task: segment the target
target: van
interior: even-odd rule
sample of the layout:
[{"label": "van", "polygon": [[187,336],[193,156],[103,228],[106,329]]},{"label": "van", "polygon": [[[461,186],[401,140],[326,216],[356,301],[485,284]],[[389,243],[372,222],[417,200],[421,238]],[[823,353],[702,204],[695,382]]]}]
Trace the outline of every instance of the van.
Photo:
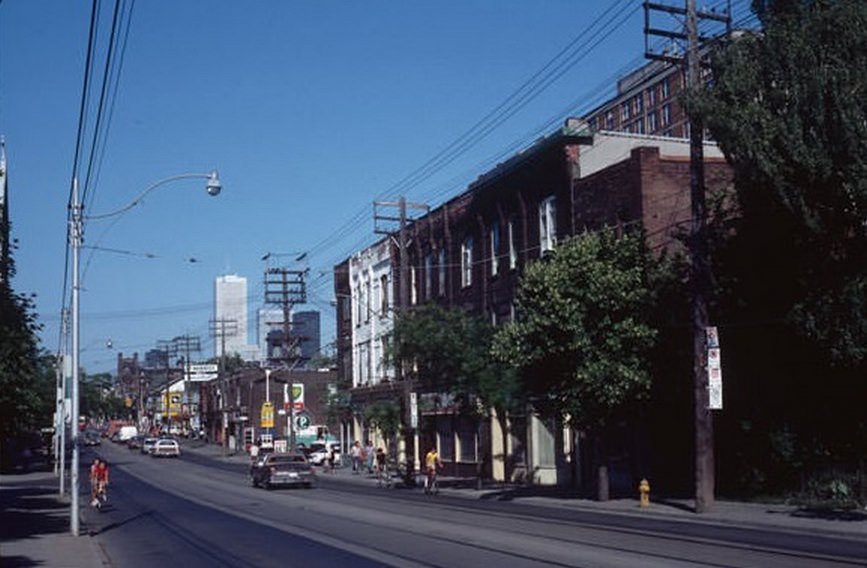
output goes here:
[{"label": "van", "polygon": [[136,426],[122,426],[119,431],[118,441],[122,442],[126,442],[130,439],[138,436],[138,431]]}]

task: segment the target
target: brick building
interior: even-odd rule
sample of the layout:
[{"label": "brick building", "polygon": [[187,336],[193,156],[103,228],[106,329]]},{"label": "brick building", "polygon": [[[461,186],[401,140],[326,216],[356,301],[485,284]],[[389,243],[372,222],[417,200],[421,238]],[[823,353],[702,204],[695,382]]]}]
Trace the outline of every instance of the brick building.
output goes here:
[{"label": "brick building", "polygon": [[[513,319],[515,294],[523,268],[553,248],[563,238],[608,225],[639,225],[644,229],[654,250],[680,245],[673,237],[690,218],[688,140],[613,132],[592,132],[583,121],[569,120],[565,126],[478,178],[466,191],[409,224],[407,307],[431,301],[486,317],[496,326]],[[372,435],[362,419],[364,406],[390,400],[405,411],[408,390],[393,380],[393,372],[378,358],[391,327],[394,307],[401,305],[399,255],[393,239],[383,239],[335,267],[335,287],[338,299],[338,353],[340,381],[349,387],[354,417],[350,429],[357,438]],[[577,448],[569,446],[578,436],[563,432],[559,425],[541,421],[533,415],[511,417],[508,442],[509,456],[492,459],[503,437],[495,421],[478,431],[448,412],[448,395],[417,386],[420,418],[414,447],[436,444],[450,473],[473,476],[481,465],[486,476],[521,478],[548,485],[575,478]],[[705,145],[706,183],[709,188],[727,187],[731,173],[718,149],[712,144]]]}]

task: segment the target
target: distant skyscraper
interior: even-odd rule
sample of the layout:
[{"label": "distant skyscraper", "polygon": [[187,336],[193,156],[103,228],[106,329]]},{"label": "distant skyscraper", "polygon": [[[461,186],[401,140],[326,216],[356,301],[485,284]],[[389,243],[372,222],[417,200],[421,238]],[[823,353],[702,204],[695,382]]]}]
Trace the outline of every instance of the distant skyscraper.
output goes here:
[{"label": "distant skyscraper", "polygon": [[275,330],[282,330],[283,314],[282,309],[274,308],[260,308],[257,313],[257,343],[259,350],[260,357],[264,360],[269,358],[268,339],[268,334]]},{"label": "distant skyscraper", "polygon": [[[215,325],[218,335],[224,328],[226,331],[225,344],[226,356],[235,353],[244,356],[250,351],[247,345],[247,279],[237,275],[224,275],[215,279]],[[223,339],[219,335],[215,339],[215,355],[219,357],[222,353]]]},{"label": "distant skyscraper", "polygon": [[297,339],[303,366],[308,367],[312,357],[320,352],[321,345],[320,330],[320,313],[317,311],[304,311],[293,314],[290,336]]}]

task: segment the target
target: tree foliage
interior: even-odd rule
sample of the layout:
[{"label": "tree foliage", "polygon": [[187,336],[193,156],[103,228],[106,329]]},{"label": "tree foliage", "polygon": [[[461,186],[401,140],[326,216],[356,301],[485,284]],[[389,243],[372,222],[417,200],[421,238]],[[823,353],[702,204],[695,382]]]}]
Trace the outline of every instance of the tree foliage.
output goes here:
[{"label": "tree foliage", "polygon": [[737,235],[731,246],[727,271],[738,277],[748,302],[765,310],[765,316],[794,322],[803,336],[821,345],[836,365],[858,365],[867,359],[867,213],[867,77],[867,4],[856,0],[802,2],[765,0],[754,3],[765,25],[763,33],[739,38],[718,53],[713,62],[714,84],[696,99],[696,108],[733,167],[738,199],[737,218],[731,221]]},{"label": "tree foliage", "polygon": [[0,282],[0,439],[18,434],[36,427],[50,424],[54,397],[53,386],[49,389],[44,388],[46,369],[49,376],[49,385],[54,385],[53,372],[50,363],[40,355],[37,334],[39,327],[36,321],[32,299],[13,290],[11,286],[11,280],[15,273],[14,264],[10,254],[7,266],[9,276]]},{"label": "tree foliage", "polygon": [[649,323],[652,296],[649,286],[649,268],[643,252],[642,239],[638,236],[617,237],[613,231],[605,230],[573,238],[560,245],[550,257],[529,266],[521,281],[517,298],[518,318],[499,330],[495,339],[493,352],[497,358],[521,370],[521,387],[531,399],[535,408],[544,414],[567,419],[578,428],[599,428],[622,405],[647,395],[651,381],[648,357],[657,333]]},{"label": "tree foliage", "polygon": [[490,351],[494,328],[486,322],[460,309],[449,309],[433,304],[425,304],[397,319],[393,335],[392,358],[403,362],[405,372],[411,372],[426,390],[437,392],[447,392],[454,396],[462,414],[472,416],[486,415],[492,408],[502,413],[518,402],[515,377],[512,371],[491,357]]}]

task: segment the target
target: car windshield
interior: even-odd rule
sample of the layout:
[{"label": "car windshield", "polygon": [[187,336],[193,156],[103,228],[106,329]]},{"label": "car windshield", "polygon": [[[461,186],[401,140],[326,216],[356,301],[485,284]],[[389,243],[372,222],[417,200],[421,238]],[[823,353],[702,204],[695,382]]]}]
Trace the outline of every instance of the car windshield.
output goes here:
[{"label": "car windshield", "polygon": [[305,458],[299,454],[294,456],[273,456],[270,462],[272,464],[295,463],[305,463]]}]

